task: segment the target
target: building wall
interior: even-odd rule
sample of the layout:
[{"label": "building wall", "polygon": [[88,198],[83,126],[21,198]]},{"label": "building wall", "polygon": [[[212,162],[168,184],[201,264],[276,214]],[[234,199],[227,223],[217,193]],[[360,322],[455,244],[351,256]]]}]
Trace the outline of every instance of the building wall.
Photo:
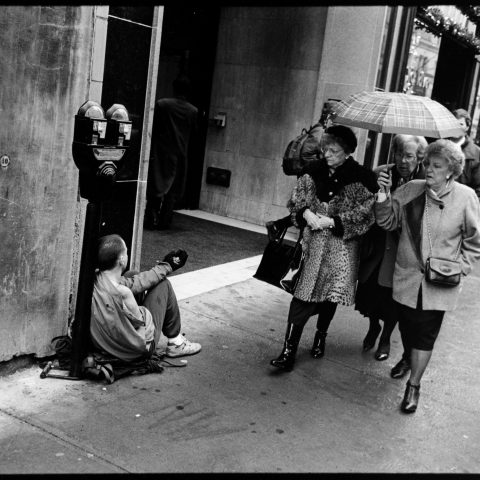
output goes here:
[{"label": "building wall", "polygon": [[207,185],[203,179],[200,201],[200,209],[226,216],[260,224],[267,219],[283,216],[287,213],[285,205],[294,182],[294,177],[285,177],[281,167],[281,158],[289,140],[299,134],[302,128],[311,125],[320,115],[314,111],[327,7],[225,7],[221,13],[210,113],[211,118],[218,112],[226,112],[226,128],[211,126],[208,131],[204,168],[211,166],[231,170],[231,183],[229,188]]},{"label": "building wall", "polygon": [[0,237],[2,241],[0,252],[0,329],[0,362],[24,354],[46,355],[51,338],[66,331],[71,297],[72,258],[78,250],[79,202],[77,195],[78,176],[71,154],[71,144],[73,136],[73,117],[81,104],[88,98],[93,36],[93,7],[57,6],[3,6],[0,15],[0,42],[2,46],[0,61],[0,108],[3,118],[0,134],[0,155],[9,155],[11,162],[7,169],[0,170]]},{"label": "building wall", "polygon": [[[323,102],[330,98],[341,99],[356,91],[374,88],[385,22],[386,7],[229,7],[222,9],[210,113],[211,118],[218,112],[227,112],[226,128],[210,126],[207,142],[200,208],[210,212],[259,224],[268,220],[284,216],[287,212],[285,206],[295,181],[295,177],[286,177],[281,168],[281,160],[286,144],[304,128],[317,121],[321,113]],[[231,184],[229,188],[205,184],[205,170],[210,166],[231,170]],[[357,159],[362,163],[367,131],[360,132]]]}]

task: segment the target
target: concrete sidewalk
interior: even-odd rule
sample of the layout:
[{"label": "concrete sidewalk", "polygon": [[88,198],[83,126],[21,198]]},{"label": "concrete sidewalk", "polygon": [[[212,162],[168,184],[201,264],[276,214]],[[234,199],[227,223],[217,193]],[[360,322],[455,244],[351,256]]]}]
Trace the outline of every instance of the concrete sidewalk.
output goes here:
[{"label": "concrete sidewalk", "polygon": [[278,373],[268,364],[281,350],[290,296],[283,291],[252,278],[259,258],[172,277],[179,296],[185,334],[203,345],[202,353],[188,358],[187,368],[166,368],[164,373],[127,377],[109,385],[88,381],[71,381],[39,378],[40,368],[29,368],[0,379],[0,473],[219,472],[407,472],[478,473],[480,469],[479,385],[480,357],[476,354],[480,340],[479,297],[480,284],[479,269],[467,279],[462,297],[463,305],[455,315],[447,315],[429,368],[423,380],[419,410],[410,417],[398,412],[406,381],[390,379],[389,371],[401,354],[399,332],[394,331],[391,357],[385,362],[374,361],[373,352],[362,354],[361,345],[368,322],[350,307],[340,307],[330,328],[325,358],[313,361],[308,353],[315,326],[313,318],[307,326],[300,346],[296,368],[290,373]]}]

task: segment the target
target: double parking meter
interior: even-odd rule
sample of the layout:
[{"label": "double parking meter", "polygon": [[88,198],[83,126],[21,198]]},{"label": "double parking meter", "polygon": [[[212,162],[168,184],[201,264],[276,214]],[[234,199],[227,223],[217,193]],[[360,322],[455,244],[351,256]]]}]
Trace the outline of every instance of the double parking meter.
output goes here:
[{"label": "double parking meter", "polygon": [[79,178],[80,196],[94,202],[105,200],[111,196],[113,183],[116,175],[123,165],[130,142],[132,123],[125,107],[120,104],[114,104],[108,109],[106,115],[103,109],[97,102],[89,100],[82,105],[75,116],[74,137],[72,145],[72,152],[74,161],[79,171]]},{"label": "double parking meter", "polygon": [[74,321],[72,327],[72,354],[70,375],[63,378],[78,379],[83,377],[82,363],[87,355],[90,344],[90,317],[96,261],[96,247],[100,229],[102,202],[111,198],[116,174],[122,168],[130,142],[132,123],[125,107],[120,104],[114,104],[105,112],[97,102],[89,100],[82,105],[75,116],[74,136],[72,146],[73,159],[79,170],[79,187],[81,197],[88,199],[86,214]]}]

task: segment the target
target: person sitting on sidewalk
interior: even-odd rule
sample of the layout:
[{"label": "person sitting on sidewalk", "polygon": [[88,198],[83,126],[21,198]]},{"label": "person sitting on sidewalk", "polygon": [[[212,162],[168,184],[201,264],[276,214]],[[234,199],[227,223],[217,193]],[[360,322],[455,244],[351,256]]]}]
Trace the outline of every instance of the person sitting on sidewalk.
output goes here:
[{"label": "person sitting on sidewalk", "polygon": [[92,342],[95,348],[115,357],[128,362],[151,357],[159,345],[160,338],[162,331],[168,340],[165,356],[170,357],[177,357],[196,354],[201,351],[201,345],[187,340],[181,333],[181,317],[173,287],[166,277],[171,272],[183,266],[189,255],[183,250],[172,251],[165,256],[164,260],[149,270],[138,273],[128,272],[124,275],[128,259],[128,253],[125,241],[118,235],[114,234],[101,237],[98,243],[98,268],[95,279],[92,302],[90,329]]}]

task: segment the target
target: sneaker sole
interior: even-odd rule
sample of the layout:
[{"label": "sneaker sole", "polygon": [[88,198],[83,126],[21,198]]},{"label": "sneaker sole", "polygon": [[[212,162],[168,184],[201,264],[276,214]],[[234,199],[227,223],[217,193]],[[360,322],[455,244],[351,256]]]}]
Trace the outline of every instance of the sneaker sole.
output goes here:
[{"label": "sneaker sole", "polygon": [[189,356],[194,355],[200,353],[201,349],[199,350],[191,353],[187,353],[173,354],[165,353],[165,356],[169,358],[176,358],[185,356]]}]

